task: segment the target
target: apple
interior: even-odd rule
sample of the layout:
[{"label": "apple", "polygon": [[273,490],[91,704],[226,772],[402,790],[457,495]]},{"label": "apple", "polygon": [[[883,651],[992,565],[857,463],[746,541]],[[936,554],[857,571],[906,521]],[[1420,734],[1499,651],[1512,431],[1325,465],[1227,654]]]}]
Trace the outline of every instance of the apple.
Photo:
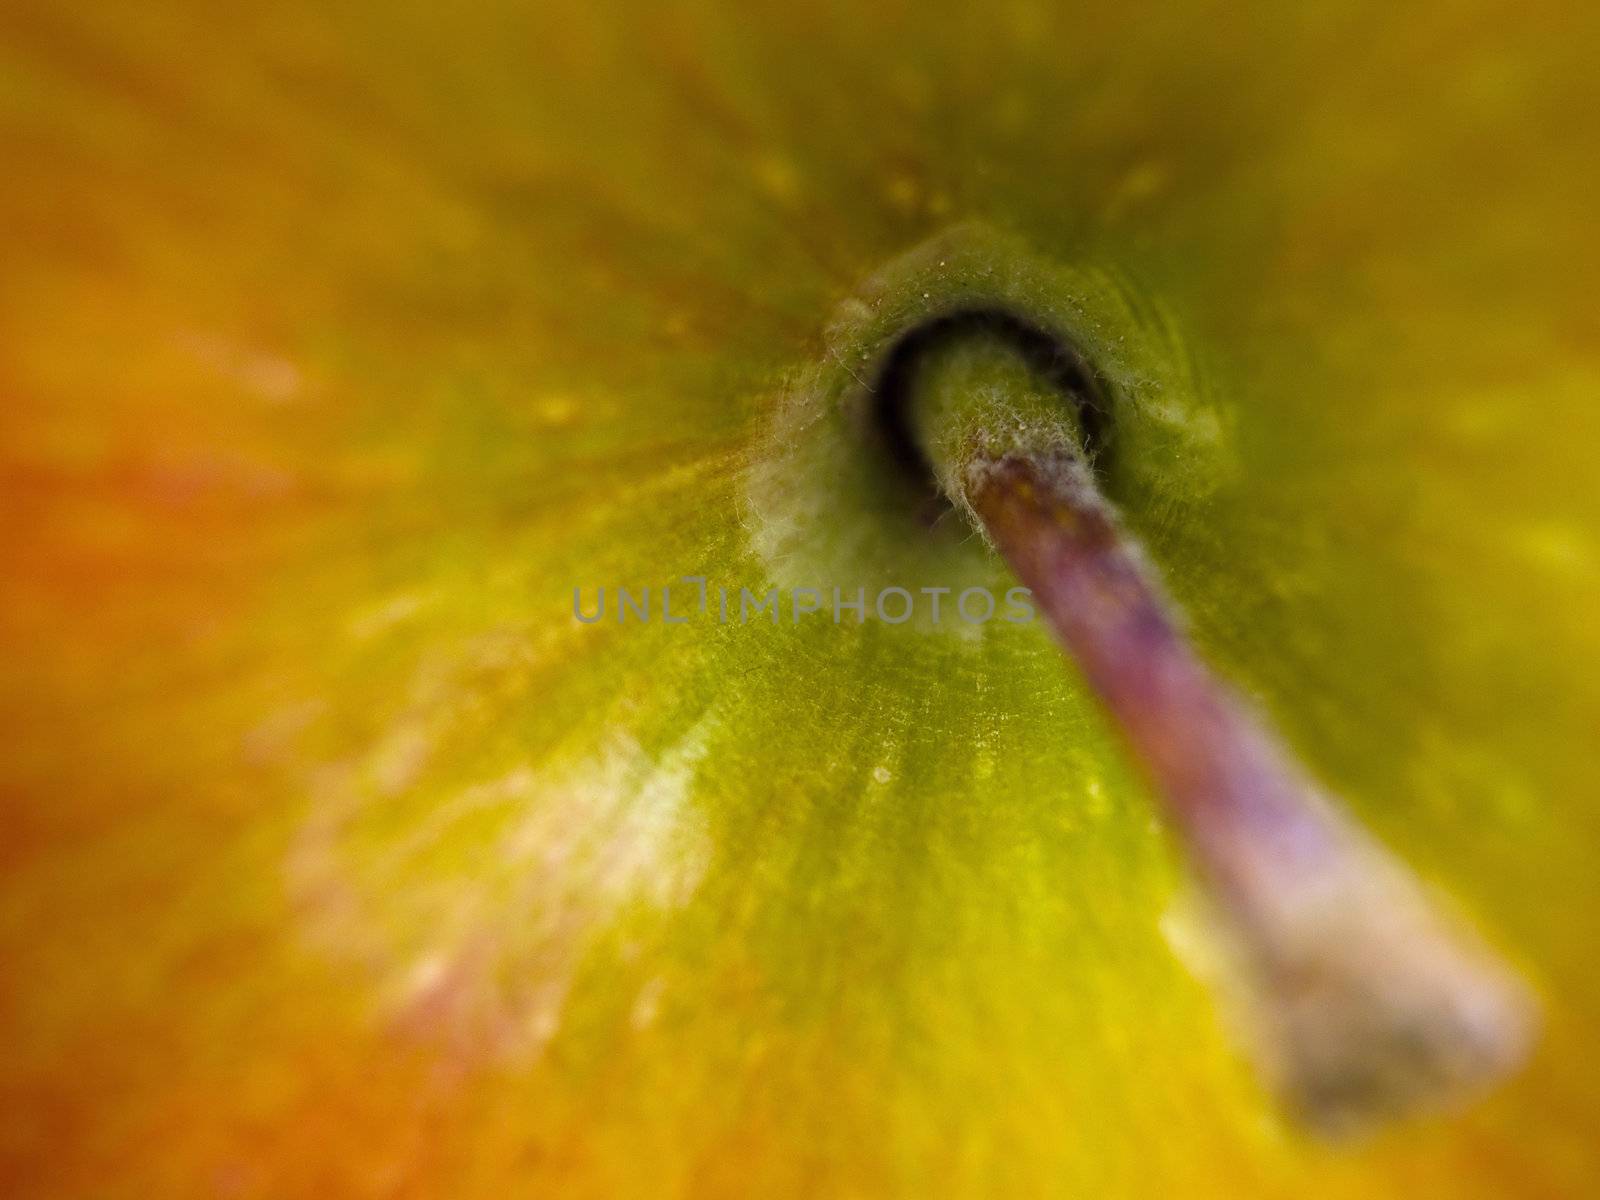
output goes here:
[{"label": "apple", "polygon": [[[0,1179],[8,1196],[1530,1196],[1586,1194],[1600,1171],[1591,1065],[1600,1005],[1586,918],[1600,900],[1592,745],[1600,717],[1600,498],[1588,466],[1600,437],[1592,214],[1595,13],[1583,6],[1178,4],[1153,12],[1066,5],[510,5],[63,6],[23,0],[0,17],[3,453],[6,832],[0,898]],[[1217,943],[1191,915],[1193,860],[1143,762],[1041,621],[1005,620],[1013,573],[955,509],[905,472],[867,398],[893,339],[977,298],[1069,333],[1111,401],[1096,478],[1163,584],[1197,654],[1275,730],[1284,752],[1530,985],[1544,1014],[1531,1059],[1481,1099],[1330,1146],[1283,1104],[1212,988]],[[923,587],[992,590],[993,618],[932,620]],[[912,594],[907,621],[832,611],[833,590]],[[739,616],[742,592],[785,606]]]}]

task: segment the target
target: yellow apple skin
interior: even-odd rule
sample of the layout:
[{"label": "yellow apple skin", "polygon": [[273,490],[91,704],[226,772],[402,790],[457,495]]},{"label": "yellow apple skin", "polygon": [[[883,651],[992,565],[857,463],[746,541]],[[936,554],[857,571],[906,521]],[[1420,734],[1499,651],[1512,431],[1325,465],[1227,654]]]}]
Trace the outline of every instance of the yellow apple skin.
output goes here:
[{"label": "yellow apple skin", "polygon": [[[0,837],[0,1191],[14,1197],[1582,1196],[1600,1180],[1600,981],[1590,937],[1600,895],[1600,624],[1600,353],[1594,5],[1180,3],[1157,10],[1034,3],[304,5],[13,3],[0,14],[0,490],[4,833]],[[757,589],[782,570],[762,547],[758,480],[785,396],[824,356],[828,323],[898,256],[970,221],[1110,289],[1050,296],[1096,317],[1112,354],[1120,320],[1166,350],[1134,414],[1173,438],[1134,445],[1117,500],[1162,569],[1206,655],[1267,709],[1306,764],[1422,875],[1447,890],[1534,983],[1547,1013],[1540,1053],[1519,1077],[1471,1109],[1334,1150],[1311,1141],[1264,1094],[1194,970],[1180,864],[1148,793],[1080,682],[1035,626],[948,637],[866,623],[674,627],[573,621],[573,587],[655,586],[692,574]],[[904,515],[870,508],[815,530],[819,564],[896,530]]]}]

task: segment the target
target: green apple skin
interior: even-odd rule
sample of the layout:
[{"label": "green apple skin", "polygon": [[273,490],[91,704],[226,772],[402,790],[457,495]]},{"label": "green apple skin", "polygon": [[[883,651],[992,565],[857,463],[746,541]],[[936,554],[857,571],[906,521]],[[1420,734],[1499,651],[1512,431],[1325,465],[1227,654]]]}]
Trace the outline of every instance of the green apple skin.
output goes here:
[{"label": "green apple skin", "polygon": [[[1587,917],[1600,903],[1594,736],[1600,725],[1600,405],[1592,5],[1180,3],[1152,12],[1097,5],[384,5],[76,6],[18,0],[0,16],[3,535],[4,874],[0,881],[0,1179],[8,1196],[1534,1196],[1586,1194],[1600,1172],[1595,1063],[1600,994]],[[776,436],[844,338],[870,328],[906,254],[974,224],[997,231],[996,260],[932,268],[900,312],[1026,275],[1030,301],[1080,313],[1088,350],[1119,362],[1132,434],[1111,465],[1116,502],[1162,571],[1205,655],[1267,710],[1308,768],[1508,953],[1545,1000],[1542,1049],[1520,1076],[1475,1107],[1337,1150],[1316,1145],[1271,1103],[1197,974],[1181,861],[1133,764],[1042,629],[574,622],[572,588],[663,586],[688,575],[752,589],[865,564],[908,530],[895,504],[832,505],[841,473],[792,465],[814,445]],[[993,570],[959,537],[928,550],[928,569]]]}]

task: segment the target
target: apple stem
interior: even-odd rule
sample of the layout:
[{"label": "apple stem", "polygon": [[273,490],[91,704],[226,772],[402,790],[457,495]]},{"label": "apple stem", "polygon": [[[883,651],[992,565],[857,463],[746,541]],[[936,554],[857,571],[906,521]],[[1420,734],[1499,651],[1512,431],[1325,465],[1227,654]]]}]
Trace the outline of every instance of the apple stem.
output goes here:
[{"label": "apple stem", "polygon": [[956,346],[918,391],[918,433],[948,495],[966,511],[1019,578],[1114,720],[1158,792],[1220,922],[1223,945],[1255,1009],[1255,1042],[1271,1080],[1289,1105],[1319,1132],[1340,1135],[1413,1110],[1441,1107],[1503,1075],[1527,1056],[1535,1023],[1535,1006],[1523,982],[1311,781],[1261,716],[1204,663],[1181,628],[1147,558],[1105,499],[1062,406],[1003,347]]}]

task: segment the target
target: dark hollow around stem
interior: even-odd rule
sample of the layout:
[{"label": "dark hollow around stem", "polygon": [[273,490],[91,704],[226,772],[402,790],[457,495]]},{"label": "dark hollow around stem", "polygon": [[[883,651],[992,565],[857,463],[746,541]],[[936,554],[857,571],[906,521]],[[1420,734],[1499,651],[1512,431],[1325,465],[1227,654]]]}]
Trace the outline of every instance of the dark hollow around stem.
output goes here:
[{"label": "dark hollow around stem", "polygon": [[1047,386],[1076,408],[1086,460],[1092,463],[1101,458],[1113,435],[1113,415],[1109,386],[1092,364],[1066,337],[1016,312],[996,305],[958,308],[933,316],[902,333],[886,352],[870,388],[875,422],[890,459],[920,487],[937,494],[936,473],[916,433],[913,412],[923,367],[936,350],[966,339],[988,339],[1011,347]]}]

